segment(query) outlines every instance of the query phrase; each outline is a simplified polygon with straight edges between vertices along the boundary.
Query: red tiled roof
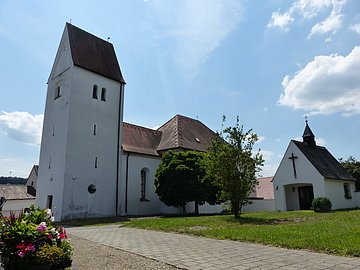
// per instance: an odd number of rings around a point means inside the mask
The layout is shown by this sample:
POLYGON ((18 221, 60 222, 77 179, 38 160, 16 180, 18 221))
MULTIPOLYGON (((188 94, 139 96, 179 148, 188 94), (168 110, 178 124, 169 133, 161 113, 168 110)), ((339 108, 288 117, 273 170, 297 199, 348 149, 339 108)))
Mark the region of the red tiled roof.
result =
POLYGON ((147 128, 127 123, 123 122, 123 139, 122 146, 124 151, 129 152, 149 155, 158 156, 158 154, 156 150, 161 138, 161 132, 147 128))
POLYGON ((197 120, 187 117, 181 115, 177 115, 157 129, 163 133, 160 143, 157 150, 162 151, 173 149, 186 149, 195 150, 199 151, 206 152, 208 148, 211 144, 211 140, 217 135, 201 122, 197 120))
POLYGON ((66 22, 66 26, 68 33, 72 58, 75 65, 109 78, 120 82, 125 83, 117 59, 113 46, 111 43, 97 37, 73 25, 66 22))
POLYGON ((17 200, 30 199, 34 199, 35 197, 27 193, 27 187, 24 185, 1 184, 0 184, 0 197, 5 197, 6 200, 17 200))
POLYGON ((158 129, 154 130, 131 124, 125 123, 123 125, 123 139, 122 146, 124 151, 142 154, 157 156, 162 152, 168 150, 182 149, 206 152, 216 134, 202 123, 200 121, 179 115, 176 115, 158 129))
POLYGON ((255 197, 259 198, 270 199, 274 199, 274 195, 273 182, 272 183, 273 177, 266 177, 262 178, 257 178, 258 184, 256 187, 255 193, 255 197))

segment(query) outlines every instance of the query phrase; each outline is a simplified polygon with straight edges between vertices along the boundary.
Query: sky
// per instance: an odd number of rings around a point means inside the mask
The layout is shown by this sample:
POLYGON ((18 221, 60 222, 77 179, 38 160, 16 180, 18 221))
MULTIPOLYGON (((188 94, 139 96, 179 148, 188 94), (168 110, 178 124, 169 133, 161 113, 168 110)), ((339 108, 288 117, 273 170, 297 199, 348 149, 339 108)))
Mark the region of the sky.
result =
POLYGON ((124 116, 124 121, 152 128, 157 128, 175 115, 179 114, 198 119, 214 131, 221 131, 222 116, 226 115, 226 126, 235 126, 237 115, 245 130, 251 129, 261 137, 253 149, 261 149, 265 162, 261 175, 270 177, 274 174, 291 139, 301 140, 307 116, 318 145, 324 146, 337 158, 346 158, 350 156, 360 159, 360 10, 360 0, 180 0, 82 1, 44 1, 0 0, 0 74, 1 78, 0 97, 0 176, 12 176, 27 177, 33 165, 38 164, 40 148, 43 115, 47 88, 46 84, 66 21, 106 40, 109 36, 115 50, 126 82, 124 116))

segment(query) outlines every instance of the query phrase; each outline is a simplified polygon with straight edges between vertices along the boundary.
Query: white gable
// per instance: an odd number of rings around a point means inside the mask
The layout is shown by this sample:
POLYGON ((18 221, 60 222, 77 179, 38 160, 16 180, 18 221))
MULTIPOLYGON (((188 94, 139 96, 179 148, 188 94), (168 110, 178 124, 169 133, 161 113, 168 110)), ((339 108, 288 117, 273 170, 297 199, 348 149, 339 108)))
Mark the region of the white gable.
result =
POLYGON ((49 78, 49 80, 53 79, 59 76, 73 65, 73 62, 71 56, 69 39, 68 34, 65 27, 60 43, 52 69, 49 78))

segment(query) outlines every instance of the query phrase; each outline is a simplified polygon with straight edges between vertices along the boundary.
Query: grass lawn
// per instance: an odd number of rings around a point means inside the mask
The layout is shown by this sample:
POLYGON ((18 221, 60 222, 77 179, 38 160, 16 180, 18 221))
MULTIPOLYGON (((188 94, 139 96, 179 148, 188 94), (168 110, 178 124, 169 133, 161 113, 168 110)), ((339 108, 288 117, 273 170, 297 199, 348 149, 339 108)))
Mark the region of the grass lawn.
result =
POLYGON ((351 256, 360 256, 360 210, 352 210, 350 211, 339 211, 328 213, 316 213, 309 211, 273 212, 249 213, 244 214, 238 219, 228 215, 210 216, 190 217, 135 219, 124 222, 124 226, 155 230, 183 233, 219 239, 226 239, 260 243, 277 246, 296 249, 306 249, 331 254, 351 256))

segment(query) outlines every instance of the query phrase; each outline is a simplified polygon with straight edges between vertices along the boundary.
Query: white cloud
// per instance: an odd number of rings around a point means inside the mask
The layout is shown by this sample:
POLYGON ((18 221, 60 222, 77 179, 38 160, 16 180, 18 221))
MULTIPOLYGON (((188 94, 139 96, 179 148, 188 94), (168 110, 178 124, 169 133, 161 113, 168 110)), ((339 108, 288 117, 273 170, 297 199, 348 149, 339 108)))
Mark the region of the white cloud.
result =
POLYGON ((39 145, 41 140, 42 125, 43 121, 43 114, 37 115, 32 115, 27 112, 3 112, 0 116, 0 130, 7 136, 17 141, 29 144, 35 145, 39 145))
POLYGON ((328 17, 323 21, 314 25, 311 30, 309 36, 310 37, 313 35, 317 34, 321 34, 329 32, 335 33, 336 31, 342 27, 342 19, 343 15, 332 12, 329 17, 328 17))
POLYGON ((342 27, 342 7, 346 4, 346 0, 296 0, 291 6, 288 10, 283 13, 277 12, 273 12, 270 21, 267 26, 269 28, 278 28, 284 31, 288 31, 290 29, 290 25, 294 22, 296 17, 300 17, 304 20, 308 20, 313 19, 320 15, 324 11, 331 8, 331 11, 328 17, 322 21, 315 24, 312 28, 310 32, 309 37, 316 34, 320 34, 329 32, 334 33, 342 27))
POLYGON ((11 176, 22 177, 26 178, 29 174, 33 165, 38 162, 37 161, 33 162, 30 160, 28 160, 20 158, 16 158, 14 157, 10 158, 0 157, 0 176, 11 176))
POLYGON ((262 155, 264 160, 266 161, 271 159, 271 158, 274 154, 272 151, 262 150, 260 152, 262 155))
POLYGON ((350 26, 350 29, 354 31, 358 34, 360 35, 360 22, 359 24, 355 24, 350 26))
POLYGON ((174 53, 174 61, 185 71, 187 76, 194 77, 198 72, 201 65, 206 61, 209 56, 221 43, 236 26, 241 19, 242 5, 240 1, 234 0, 215 0, 211 1, 203 0, 187 0, 179 2, 150 1, 158 14, 156 14, 162 25, 169 30, 165 34, 176 42, 176 50, 174 53))
POLYGON ((310 112, 310 114, 330 114, 339 112, 346 116, 360 113, 360 47, 354 47, 352 51, 346 56, 335 55, 323 56, 316 56, 313 61, 309 62, 303 69, 298 71, 293 77, 286 75, 283 80, 282 84, 284 92, 280 97, 279 102, 282 105, 291 107, 295 109, 301 109, 310 112))
POLYGON ((279 12, 273 12, 271 17, 270 21, 267 26, 269 28, 275 28, 277 27, 284 31, 288 31, 290 29, 289 26, 294 20, 289 12, 285 12, 284 14, 280 14, 279 12))
POLYGON ((269 177, 274 176, 279 165, 280 164, 266 164, 261 168, 263 169, 259 172, 258 176, 265 177, 269 177))

